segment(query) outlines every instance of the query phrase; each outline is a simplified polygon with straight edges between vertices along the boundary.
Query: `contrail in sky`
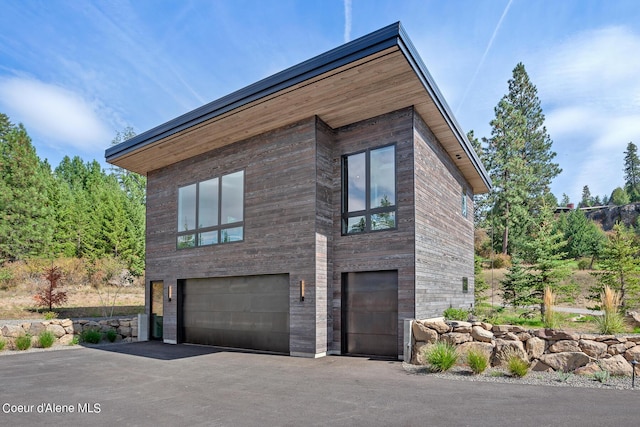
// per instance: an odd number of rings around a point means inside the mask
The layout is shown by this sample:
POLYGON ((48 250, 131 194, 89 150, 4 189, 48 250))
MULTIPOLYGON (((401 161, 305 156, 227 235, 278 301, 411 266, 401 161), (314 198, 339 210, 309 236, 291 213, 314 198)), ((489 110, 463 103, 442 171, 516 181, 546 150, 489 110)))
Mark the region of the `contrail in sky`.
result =
POLYGON ((467 87, 455 113, 457 115, 460 109, 464 103, 470 89, 474 83, 479 71, 483 64, 492 46, 497 34, 500 29, 504 19, 506 16, 511 5, 513 0, 509 0, 495 28, 487 46, 475 71, 472 78, 467 87))
POLYGON ((345 25, 344 28, 344 41, 345 43, 350 41, 351 35, 352 13, 352 0, 344 0, 345 25))

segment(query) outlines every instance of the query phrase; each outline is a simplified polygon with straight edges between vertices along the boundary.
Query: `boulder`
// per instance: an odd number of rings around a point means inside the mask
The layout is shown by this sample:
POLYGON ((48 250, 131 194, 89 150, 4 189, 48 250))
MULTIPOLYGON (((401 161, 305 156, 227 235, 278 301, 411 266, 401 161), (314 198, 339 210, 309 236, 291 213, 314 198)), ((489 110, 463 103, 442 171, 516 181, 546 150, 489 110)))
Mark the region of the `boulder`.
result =
POLYGON ((83 324, 79 322, 74 322, 73 325, 73 333, 76 334, 81 334, 83 331, 83 324))
POLYGON ((640 346, 635 346, 625 351, 624 355, 624 359, 625 359, 630 362, 630 361, 635 360, 639 362, 640 362, 640 346))
POLYGON ((640 327, 640 312, 636 311, 632 311, 628 312, 625 318, 628 323, 633 327, 640 327))
POLYGON ((508 332, 511 332, 515 334, 526 332, 526 331, 523 327, 515 325, 509 325, 508 328, 508 332))
POLYGON ((539 359, 543 355, 546 348, 546 342, 540 338, 536 337, 532 337, 527 340, 525 346, 528 356, 532 359, 539 359))
POLYGON ((623 343, 622 343, 617 344, 608 346, 608 350, 607 351, 609 355, 612 355, 623 354, 628 350, 627 346, 623 343))
POLYGON ((18 325, 4 325, 2 328, 2 335, 5 337, 11 338, 15 338, 25 334, 25 331, 22 326, 18 325))
POLYGON ((131 327, 125 326, 121 326, 117 328, 117 333, 123 336, 124 337, 130 337, 131 335, 131 327))
POLYGON ((51 324, 46 327, 46 330, 51 332, 56 336, 54 337, 59 338, 65 335, 66 333, 65 329, 62 326, 54 324, 51 324))
POLYGON ((473 326, 471 333, 472 338, 477 341, 487 343, 491 343, 494 337, 494 335, 491 331, 486 329, 481 326, 473 326))
POLYGON ((462 333, 471 333, 472 329, 472 327, 471 325, 467 326, 465 325, 461 325, 463 326, 453 326, 453 332, 462 333))
POLYGON ((425 326, 421 323, 416 321, 417 322, 413 322, 412 329, 413 336, 415 341, 418 341, 430 343, 437 341, 438 333, 434 330, 425 326))
POLYGON ((597 341, 581 339, 578 343, 580 350, 592 358, 600 359, 604 357, 607 353, 608 347, 605 343, 597 342, 597 341))
POLYGON ((73 321, 69 319, 62 319, 59 324, 64 328, 71 327, 73 326, 73 321))
POLYGON ((432 320, 428 321, 422 321, 423 325, 438 332, 438 333, 442 334, 450 331, 450 329, 451 329, 449 325, 443 321, 439 320, 432 320))
POLYGON ((527 332, 520 332, 515 334, 520 341, 525 342, 529 340, 532 336, 532 335, 527 332))
POLYGON ((601 369, 597 362, 589 362, 588 364, 582 367, 576 369, 574 372, 577 375, 592 375, 597 372, 601 371, 601 369))
POLYGON ((480 322, 482 327, 487 330, 490 331, 492 330, 493 325, 490 323, 484 322, 480 322))
POLYGON ((74 336, 71 334, 65 334, 65 335, 59 338, 57 343, 60 345, 70 345, 73 340, 74 336))
POLYGON ((457 347, 457 351, 464 361, 464 359, 469 351, 477 351, 483 353, 489 361, 492 355, 494 346, 490 343, 484 342, 472 341, 470 342, 466 342, 461 344, 457 347))
POLYGON ((509 332, 510 328, 509 330, 510 326, 508 325, 492 325, 492 332, 497 333, 504 333, 509 332))
POLYGON ((412 358, 410 363, 418 365, 423 365, 427 364, 425 357, 425 352, 434 344, 428 343, 416 343, 413 347, 412 358))
POLYGON ((440 336, 440 340, 448 343, 455 346, 467 342, 472 341, 471 335, 466 333, 449 332, 451 333, 446 333, 440 336))
POLYGON ((579 346, 577 341, 569 340, 560 340, 550 345, 548 350, 552 353, 575 352, 580 352, 582 351, 579 346))
POLYGON ((630 363, 621 355, 616 355, 607 359, 603 359, 598 362, 601 369, 607 371, 610 375, 617 376, 632 376, 632 367, 630 363))
POLYGON ((543 354, 539 360, 548 365, 557 371, 570 372, 585 365, 590 362, 590 358, 585 353, 579 352, 565 352, 561 353, 553 353, 543 354))
POLYGON ((509 332, 502 334, 500 338, 511 341, 520 341, 518 337, 515 333, 509 332))
POLYGON ((32 335, 38 335, 42 332, 46 330, 47 330, 47 325, 43 322, 35 322, 31 323, 29 328, 27 332, 31 334, 32 335))
POLYGON ((97 322, 93 321, 89 321, 82 325, 83 331, 91 330, 95 330, 98 331, 101 329, 101 325, 97 322))
POLYGON ((532 365, 531 370, 535 372, 552 372, 553 368, 537 359, 532 365))
POLYGON ((503 364, 508 361, 509 357, 512 355, 516 355, 524 360, 529 361, 528 356, 525 350, 522 342, 517 340, 515 341, 499 339, 496 339, 493 354, 491 360, 491 366, 498 366, 503 364))
POLYGON ((545 339, 549 341, 553 341, 568 340, 577 341, 580 339, 580 335, 575 333, 571 333, 560 330, 550 329, 540 329, 536 331, 536 336, 540 338, 545 339))

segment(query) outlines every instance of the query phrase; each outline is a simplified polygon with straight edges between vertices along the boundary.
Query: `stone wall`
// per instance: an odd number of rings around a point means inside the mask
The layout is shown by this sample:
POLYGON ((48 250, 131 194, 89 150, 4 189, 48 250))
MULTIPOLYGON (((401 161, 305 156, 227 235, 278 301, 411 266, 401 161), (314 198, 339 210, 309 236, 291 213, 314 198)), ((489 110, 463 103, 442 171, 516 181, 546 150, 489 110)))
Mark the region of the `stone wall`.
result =
MULTIPOLYGON (((131 318, 111 319, 95 321, 96 320, 86 320, 56 319, 40 321, 29 321, 18 324, 5 324, 0 329, 0 338, 3 338, 7 343, 6 349, 14 349, 14 342, 17 337, 28 334, 32 336, 33 346, 37 346, 38 340, 38 335, 45 330, 52 332, 56 338, 54 345, 68 345, 73 341, 74 335, 80 335, 83 331, 92 330, 97 330, 105 333, 110 330, 115 330, 117 334, 115 342, 130 342, 137 341, 138 337, 138 318, 131 318)), ((102 338, 106 341, 106 336, 102 338)))
MULTIPOLYGON (((632 375, 632 360, 640 361, 640 335, 606 335, 582 334, 550 329, 527 330, 519 326, 507 325, 494 325, 484 322, 443 321, 442 319, 414 320, 411 325, 412 335, 412 352, 411 363, 416 364, 424 364, 423 351, 437 341, 447 342, 457 347, 460 355, 472 349, 484 352, 490 360, 491 366, 499 366, 505 362, 509 354, 516 354, 530 362, 532 371, 554 371, 573 372, 577 374, 590 374, 600 370, 606 370, 612 375, 632 375)), ((640 374, 640 363, 636 368, 636 374, 640 374)))

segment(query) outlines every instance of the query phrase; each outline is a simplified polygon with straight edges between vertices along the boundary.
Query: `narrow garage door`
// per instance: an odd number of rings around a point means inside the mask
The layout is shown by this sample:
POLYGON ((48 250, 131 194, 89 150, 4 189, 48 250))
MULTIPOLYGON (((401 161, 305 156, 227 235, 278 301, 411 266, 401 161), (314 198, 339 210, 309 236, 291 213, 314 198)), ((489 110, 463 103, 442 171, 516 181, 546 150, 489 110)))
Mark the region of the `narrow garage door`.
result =
POLYGON ((189 279, 183 282, 182 291, 182 311, 181 316, 182 330, 182 341, 188 343, 289 353, 289 275, 264 275, 226 278, 189 279))
POLYGON ((398 285, 397 271, 379 271, 370 272, 344 273, 342 279, 342 344, 343 352, 356 355, 368 355, 397 358, 398 352, 398 285))

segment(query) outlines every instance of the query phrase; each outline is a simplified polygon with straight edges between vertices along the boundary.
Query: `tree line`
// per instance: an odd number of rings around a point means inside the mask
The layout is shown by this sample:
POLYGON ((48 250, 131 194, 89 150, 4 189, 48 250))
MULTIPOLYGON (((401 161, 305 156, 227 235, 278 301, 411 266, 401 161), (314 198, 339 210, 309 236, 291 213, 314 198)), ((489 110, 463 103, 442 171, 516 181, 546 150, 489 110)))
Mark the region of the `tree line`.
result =
MULTIPOLYGON (((7 262, 36 258, 76 257, 92 261, 108 257, 121 260, 133 274, 140 275, 144 272, 144 246, 146 177, 117 168, 105 172, 96 160, 86 162, 77 156, 72 158, 65 156, 57 167, 53 168, 47 161, 39 158, 26 129, 22 124, 13 124, 7 115, 0 113, 0 266, 7 262)), ((116 134, 113 143, 118 143, 134 135, 132 129, 128 128, 116 134)))

